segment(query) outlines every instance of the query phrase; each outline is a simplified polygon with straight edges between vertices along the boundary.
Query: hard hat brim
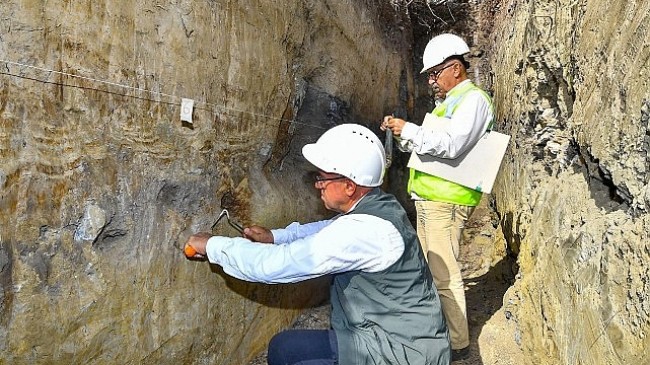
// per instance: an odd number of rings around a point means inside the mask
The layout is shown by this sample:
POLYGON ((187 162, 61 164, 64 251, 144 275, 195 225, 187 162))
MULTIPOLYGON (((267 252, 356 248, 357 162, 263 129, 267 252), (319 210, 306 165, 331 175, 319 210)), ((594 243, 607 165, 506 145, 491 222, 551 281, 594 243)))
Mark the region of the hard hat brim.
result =
POLYGON ((316 143, 304 145, 302 149, 302 153, 306 160, 313 165, 319 169, 326 172, 332 172, 327 170, 329 169, 324 165, 323 156, 322 158, 323 152, 316 143))

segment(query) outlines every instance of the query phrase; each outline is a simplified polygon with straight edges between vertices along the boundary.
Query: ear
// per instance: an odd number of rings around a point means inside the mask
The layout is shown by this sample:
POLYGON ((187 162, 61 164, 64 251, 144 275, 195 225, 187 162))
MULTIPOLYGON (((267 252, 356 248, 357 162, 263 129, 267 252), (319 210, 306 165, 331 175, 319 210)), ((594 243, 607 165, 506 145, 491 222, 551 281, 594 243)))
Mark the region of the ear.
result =
POLYGON ((356 193, 357 189, 357 185, 352 180, 348 179, 346 179, 345 190, 346 195, 349 197, 351 197, 356 193))

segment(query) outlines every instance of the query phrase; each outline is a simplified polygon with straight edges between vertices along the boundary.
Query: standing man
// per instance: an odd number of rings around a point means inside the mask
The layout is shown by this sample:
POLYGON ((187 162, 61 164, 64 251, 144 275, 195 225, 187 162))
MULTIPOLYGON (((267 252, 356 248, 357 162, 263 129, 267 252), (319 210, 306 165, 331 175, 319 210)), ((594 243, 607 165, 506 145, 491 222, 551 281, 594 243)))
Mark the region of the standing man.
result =
POLYGON ((279 333, 269 342, 268 365, 306 364, 423 365, 448 365, 450 361, 449 337, 438 295, 417 238, 417 233, 410 223, 403 208, 394 197, 380 190, 385 168, 385 156, 381 142, 373 132, 358 124, 343 124, 326 131, 315 143, 304 146, 302 152, 305 158, 318 169, 314 184, 326 208, 338 213, 333 219, 305 224, 293 223, 283 229, 270 230, 255 225, 244 230, 245 238, 231 238, 198 233, 190 237, 186 245, 193 247, 197 257, 207 257, 210 262, 222 266, 225 273, 243 280, 266 283, 291 283, 325 275, 333 276, 330 293, 331 309, 331 330, 290 330, 279 333))
MULTIPOLYGON (((468 79, 467 72, 469 65, 463 56, 470 51, 464 40, 454 34, 442 34, 431 39, 424 51, 422 73, 429 73, 428 83, 446 97, 432 112, 439 127, 434 131, 391 116, 385 116, 381 126, 382 130, 391 129, 399 144, 400 149, 422 155, 427 154, 443 158, 454 159, 474 145, 492 124, 494 115, 491 98, 468 79)), ((450 332, 453 360, 462 359, 468 356, 469 338, 464 287, 460 266, 458 262, 459 248, 464 225, 481 198, 480 192, 420 171, 410 169, 408 190, 414 200, 417 214, 417 232, 440 296, 444 312, 450 332)))

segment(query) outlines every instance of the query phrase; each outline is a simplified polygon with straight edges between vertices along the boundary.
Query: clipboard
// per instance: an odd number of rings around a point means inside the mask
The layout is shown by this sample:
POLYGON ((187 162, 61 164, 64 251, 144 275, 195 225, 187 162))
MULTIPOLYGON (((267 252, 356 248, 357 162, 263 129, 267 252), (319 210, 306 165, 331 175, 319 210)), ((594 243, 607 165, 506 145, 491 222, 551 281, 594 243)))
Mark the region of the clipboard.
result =
MULTIPOLYGON (((473 147, 454 159, 449 159, 425 155, 419 155, 412 151, 407 167, 451 181, 477 191, 490 194, 510 139, 508 135, 488 130, 473 147)), ((440 123, 440 119, 428 113, 423 123, 423 128, 436 129, 436 123, 440 123)))

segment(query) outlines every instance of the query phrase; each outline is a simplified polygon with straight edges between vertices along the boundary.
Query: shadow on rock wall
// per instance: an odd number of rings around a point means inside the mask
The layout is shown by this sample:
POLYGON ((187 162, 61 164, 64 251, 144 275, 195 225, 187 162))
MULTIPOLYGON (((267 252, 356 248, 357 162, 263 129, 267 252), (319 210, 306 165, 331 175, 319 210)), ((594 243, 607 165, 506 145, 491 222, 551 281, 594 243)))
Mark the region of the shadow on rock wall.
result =
POLYGON ((330 281, 330 277, 326 276, 297 283, 287 284, 266 284, 249 282, 237 279, 225 273, 221 267, 217 265, 211 265, 211 271, 216 274, 222 277, 227 287, 234 292, 249 300, 271 308, 288 309, 304 309, 313 307, 321 304, 329 298, 328 285, 330 281), (311 293, 306 297, 304 293, 311 293))

